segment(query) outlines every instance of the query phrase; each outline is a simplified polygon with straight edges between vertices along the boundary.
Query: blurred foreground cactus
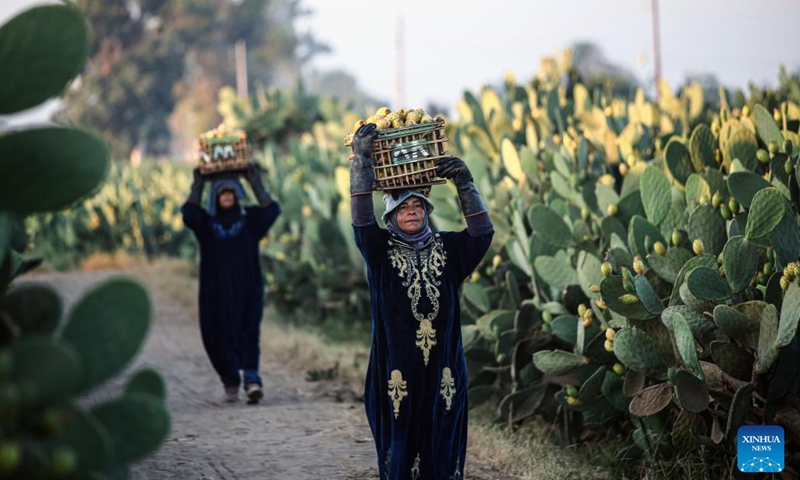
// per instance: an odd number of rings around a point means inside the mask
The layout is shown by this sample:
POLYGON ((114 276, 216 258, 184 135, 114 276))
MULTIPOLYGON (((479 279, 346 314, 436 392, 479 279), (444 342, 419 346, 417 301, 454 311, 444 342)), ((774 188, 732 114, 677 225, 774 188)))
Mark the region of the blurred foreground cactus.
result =
MULTIPOLYGON (((50 287, 38 284, 13 285, 16 278, 40 263, 25 256, 30 242, 24 226, 24 216, 66 208, 92 192, 104 177, 108 166, 108 154, 102 142, 91 134, 73 128, 49 127, 0 133, 0 478, 25 479, 127 478, 127 464, 140 459, 157 449, 168 433, 171 420, 164 404, 165 389, 162 378, 152 370, 140 370, 130 379, 122 396, 90 405, 79 396, 90 392, 121 371, 141 348, 150 324, 151 308, 146 291, 138 283, 118 277, 90 290, 71 310, 64 321, 60 296, 50 287)), ((0 113, 13 113, 36 105, 62 91, 80 70, 86 57, 87 29, 81 14, 71 6, 54 5, 30 9, 0 27, 0 62, 7 74, 0 88, 0 113)))

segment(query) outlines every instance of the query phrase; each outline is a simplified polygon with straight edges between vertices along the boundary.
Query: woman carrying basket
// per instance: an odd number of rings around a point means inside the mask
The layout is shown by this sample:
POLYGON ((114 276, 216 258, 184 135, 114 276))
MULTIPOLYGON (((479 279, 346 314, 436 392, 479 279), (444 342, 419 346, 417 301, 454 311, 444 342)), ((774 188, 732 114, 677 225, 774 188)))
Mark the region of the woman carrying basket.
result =
POLYGON ((373 338, 365 392, 366 411, 378 453, 380 479, 405 480, 463 479, 467 437, 467 396, 468 376, 461 338, 459 288, 487 252, 493 235, 492 224, 468 169, 462 160, 450 157, 439 160, 436 175, 454 180, 467 226, 465 231, 432 233, 427 219, 435 206, 418 190, 399 190, 383 196, 386 207, 383 219, 388 228, 380 228, 375 221, 371 196, 374 179, 372 149, 377 132, 373 123, 358 128, 352 143, 355 156, 350 172, 351 208, 356 243, 366 262, 371 300, 373 338))

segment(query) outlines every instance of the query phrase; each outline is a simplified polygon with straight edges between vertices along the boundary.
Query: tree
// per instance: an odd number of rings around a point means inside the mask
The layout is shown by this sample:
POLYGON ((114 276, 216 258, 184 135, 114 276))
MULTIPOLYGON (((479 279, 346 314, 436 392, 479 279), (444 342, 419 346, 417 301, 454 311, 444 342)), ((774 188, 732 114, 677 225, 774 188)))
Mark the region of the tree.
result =
POLYGON ((92 30, 89 61, 80 81, 81 88, 70 90, 58 115, 59 120, 85 125, 98 131, 107 139, 115 156, 127 157, 136 148, 143 154, 165 154, 169 152, 174 132, 193 137, 219 120, 216 110, 216 94, 221 86, 235 83, 235 69, 232 52, 233 44, 239 39, 247 41, 252 77, 270 82, 279 77, 282 70, 299 71, 300 64, 325 49, 308 36, 298 37, 293 27, 294 20, 304 12, 298 0, 75 0, 75 4, 86 14, 92 30), (177 109, 179 118, 170 118, 177 109))

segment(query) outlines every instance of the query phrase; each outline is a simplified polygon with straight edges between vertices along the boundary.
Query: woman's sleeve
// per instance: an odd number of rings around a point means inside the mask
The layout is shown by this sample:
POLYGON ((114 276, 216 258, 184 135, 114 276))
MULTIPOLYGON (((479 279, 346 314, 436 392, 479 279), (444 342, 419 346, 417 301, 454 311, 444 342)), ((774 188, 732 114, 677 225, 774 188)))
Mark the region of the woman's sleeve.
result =
POLYGON ((378 264, 383 255, 385 255, 388 248, 388 236, 387 231, 379 227, 377 223, 373 223, 365 226, 353 226, 355 241, 357 246, 369 268, 378 264))
POLYGON ((245 209, 246 213, 246 223, 256 237, 260 239, 265 236, 281 212, 280 205, 275 200, 266 207, 248 207, 245 209))
POLYGON ((198 238, 205 229, 208 224, 208 213, 196 203, 192 202, 186 202, 181 208, 183 219, 185 226, 192 230, 198 238))
POLYGON ((449 232, 445 238, 448 254, 448 260, 453 266, 453 268, 459 282, 463 282, 466 278, 470 276, 486 254, 491 244, 494 232, 490 223, 488 228, 482 225, 480 229, 472 228, 469 227, 461 232, 449 232), (475 235, 477 229, 479 234, 475 235))

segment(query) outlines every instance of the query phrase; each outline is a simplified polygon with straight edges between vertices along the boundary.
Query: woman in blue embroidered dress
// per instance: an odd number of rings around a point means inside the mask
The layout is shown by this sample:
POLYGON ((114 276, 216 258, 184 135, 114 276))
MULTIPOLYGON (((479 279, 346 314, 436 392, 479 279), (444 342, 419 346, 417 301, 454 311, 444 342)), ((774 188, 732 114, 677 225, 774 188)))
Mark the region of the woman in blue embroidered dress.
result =
POLYGON ((264 281, 259 258, 259 243, 280 213, 280 207, 263 187, 259 170, 254 164, 245 175, 258 201, 258 206, 242 208, 237 199, 246 197, 242 185, 234 178, 217 178, 212 181, 206 212, 200 205, 204 180, 196 168, 190 196, 181 209, 185 225, 193 231, 200 245, 200 274, 199 307, 201 335, 206 352, 225 388, 226 401, 237 401, 239 388, 242 383, 241 372, 248 403, 256 403, 263 397, 262 380, 258 372, 260 349, 260 325, 263 311, 264 281))
POLYGON ((352 216, 356 242, 366 262, 371 299, 373 337, 365 393, 366 411, 376 446, 381 480, 425 480, 462 479, 466 449, 468 412, 467 395, 468 376, 461 338, 459 288, 487 252, 493 235, 493 227, 470 173, 463 161, 452 157, 439 160, 437 175, 454 180, 467 224, 465 231, 433 233, 427 222, 435 207, 422 192, 415 190, 396 191, 384 196, 386 208, 383 218, 387 228, 380 228, 375 220, 371 196, 374 181, 372 147, 377 131, 372 123, 358 129, 353 140, 354 160, 350 170, 352 216))

